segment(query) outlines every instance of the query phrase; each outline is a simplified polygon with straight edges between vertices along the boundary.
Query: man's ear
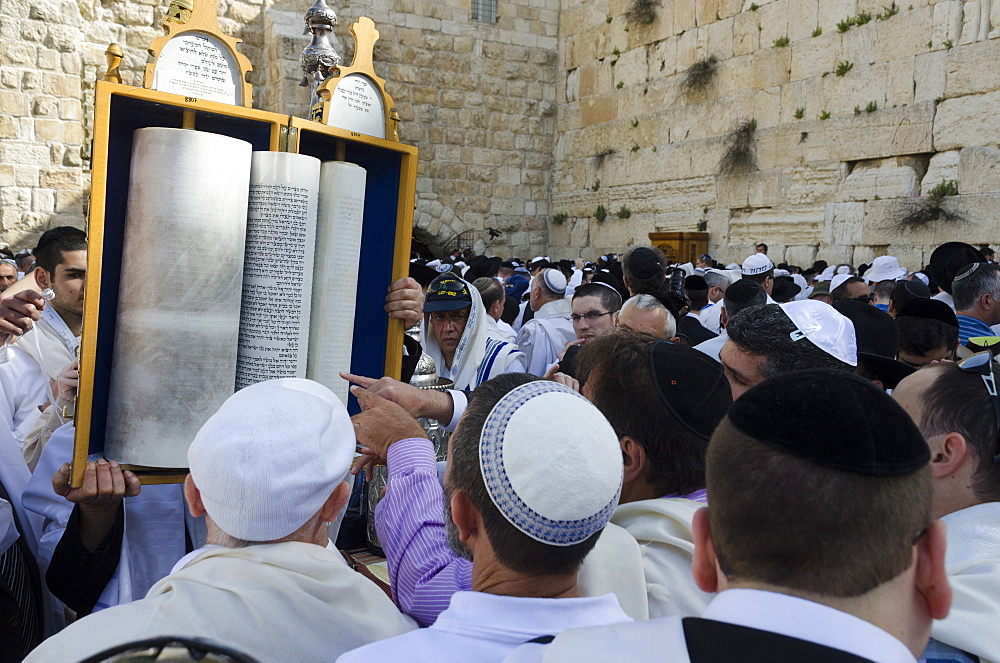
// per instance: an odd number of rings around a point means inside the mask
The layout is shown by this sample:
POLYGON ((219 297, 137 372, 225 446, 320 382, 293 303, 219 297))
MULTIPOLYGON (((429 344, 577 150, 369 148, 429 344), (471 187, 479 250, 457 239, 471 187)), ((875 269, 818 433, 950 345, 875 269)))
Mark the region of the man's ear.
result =
POLYGON ((937 520, 930 523, 926 532, 916 544, 917 553, 915 577, 916 590, 924 598, 929 616, 934 619, 943 619, 948 615, 952 602, 952 592, 945 569, 946 527, 942 521, 937 520))
POLYGON ((725 308, 723 307, 720 312, 720 322, 721 328, 725 328, 728 323, 728 315, 725 308))
POLYGON ((695 548, 694 549, 692 565, 692 573, 698 587, 703 591, 710 593, 718 591, 719 581, 719 572, 715 553, 711 538, 709 519, 709 507, 703 507, 694 514, 692 528, 695 548))
POLYGON ((620 441, 623 456, 624 472, 623 483, 627 484, 636 480, 641 480, 644 475, 649 464, 649 460, 646 454, 644 447, 631 437, 626 435, 620 441))
POLYGON ((33 272, 34 279, 41 289, 51 288, 52 283, 48 271, 40 266, 36 266, 33 272))
POLYGON ((201 516, 206 513, 199 490, 195 484, 190 472, 185 478, 183 491, 185 499, 188 505, 188 509, 192 516, 196 518, 201 516))
POLYGON ((475 543, 479 537, 485 536, 483 529, 481 515, 473 504, 465 490, 455 490, 450 499, 452 520, 459 534, 459 540, 466 544, 471 548, 475 547, 475 543))
POLYGON ((340 511, 346 504, 350 498, 351 488, 351 484, 344 480, 336 486, 321 508, 320 513, 322 521, 326 523, 333 522, 340 511))
POLYGON ((620 310, 614 312, 611 317, 612 318, 613 326, 617 327, 618 325, 620 314, 620 310))
POLYGON ((932 456, 931 464, 933 476, 939 478, 951 475, 961 468, 969 454, 969 448, 964 436, 957 432, 952 432, 944 436, 938 443, 931 446, 932 456))

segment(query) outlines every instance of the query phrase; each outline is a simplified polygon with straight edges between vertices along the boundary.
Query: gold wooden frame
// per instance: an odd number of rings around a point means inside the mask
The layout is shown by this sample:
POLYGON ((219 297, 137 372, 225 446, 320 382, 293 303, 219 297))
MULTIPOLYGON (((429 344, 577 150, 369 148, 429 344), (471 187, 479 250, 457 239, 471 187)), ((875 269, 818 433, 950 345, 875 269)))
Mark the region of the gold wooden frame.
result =
POLYGON ((385 85, 386 81, 375 73, 373 63, 373 52, 374 46, 380 35, 373 21, 367 17, 361 17, 349 28, 355 42, 354 57, 350 65, 337 67, 335 73, 321 83, 315 90, 323 101, 322 114, 320 120, 323 125, 329 126, 330 101, 334 90, 345 77, 352 74, 360 74, 370 79, 378 89, 382 96, 386 140, 399 141, 398 130, 400 119, 392 97, 386 92, 385 85))
POLYGON ((193 8, 190 19, 186 22, 170 18, 169 10, 161 25, 169 32, 153 40, 147 50, 153 60, 145 65, 144 87, 151 90, 156 64, 165 45, 173 38, 182 34, 192 32, 206 34, 220 41, 233 54, 239 73, 239 88, 241 92, 241 106, 250 108, 252 104, 252 85, 246 81, 247 73, 253 70, 250 60, 236 49, 236 45, 244 40, 223 34, 220 29, 214 0, 192 0, 193 8))
MULTIPOLYGON (((105 81, 97 81, 96 88, 90 212, 88 222, 88 267, 81 348, 80 383, 75 420, 76 432, 72 462, 71 487, 81 486, 88 456, 90 432, 93 416, 94 380, 96 371, 102 281, 102 261, 105 249, 105 221, 107 210, 109 147, 111 135, 111 109, 113 97, 122 97, 146 101, 181 111, 183 126, 194 129, 200 112, 238 119, 248 119, 271 124, 269 150, 298 152, 303 129, 336 139, 337 158, 341 158, 349 145, 365 145, 394 152, 401 157, 391 279, 395 280, 408 275, 409 244, 411 239, 416 183, 418 148, 394 141, 381 139, 299 118, 105 81)), ((384 374, 399 379, 402 357, 403 321, 389 320, 384 374)), ((178 483, 183 481, 187 471, 179 468, 174 471, 158 470, 139 474, 142 484, 178 483)))

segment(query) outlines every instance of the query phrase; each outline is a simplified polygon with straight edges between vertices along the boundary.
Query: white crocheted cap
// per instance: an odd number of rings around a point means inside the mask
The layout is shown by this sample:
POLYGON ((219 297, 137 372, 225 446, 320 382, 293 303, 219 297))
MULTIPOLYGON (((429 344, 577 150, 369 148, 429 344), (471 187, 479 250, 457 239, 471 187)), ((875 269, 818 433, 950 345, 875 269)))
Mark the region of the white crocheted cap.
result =
POLYGON ((480 466, 488 494, 502 515, 517 529, 533 539, 553 546, 567 546, 582 542, 605 527, 618 504, 623 478, 622 454, 618 438, 610 424, 597 408, 578 393, 558 383, 547 381, 533 381, 511 391, 500 400, 487 417, 480 441, 480 466))
POLYGON ((855 328, 852 321, 828 304, 809 299, 779 304, 786 315, 790 318, 797 328, 792 334, 792 340, 799 342, 809 341, 831 356, 851 366, 857 366, 857 345, 855 328))
POLYGON ((287 378, 262 382, 243 389, 230 397, 199 431, 188 450, 190 472, 209 516, 228 535, 248 541, 273 541, 293 533, 318 511, 338 484, 345 479, 355 452, 356 438, 351 420, 343 404, 329 389, 313 381, 295 378, 287 378))
POLYGON ((542 273, 543 282, 551 291, 557 294, 564 294, 567 287, 567 279, 560 270, 550 268, 546 268, 542 273))
POLYGON ((775 268, 772 262, 764 253, 757 253, 748 257, 742 264, 742 274, 746 276, 749 275, 756 275, 763 274, 775 268))

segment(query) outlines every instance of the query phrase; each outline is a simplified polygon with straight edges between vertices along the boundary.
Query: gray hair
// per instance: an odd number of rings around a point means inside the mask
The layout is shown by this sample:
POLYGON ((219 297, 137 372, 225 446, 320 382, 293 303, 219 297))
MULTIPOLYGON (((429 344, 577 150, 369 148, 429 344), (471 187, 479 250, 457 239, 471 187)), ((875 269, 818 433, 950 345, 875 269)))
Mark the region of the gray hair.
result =
POLYGON ((660 301, 653 296, 648 294, 640 294, 632 297, 624 302, 622 309, 623 313, 628 308, 633 307, 639 310, 648 311, 654 311, 662 309, 664 311, 666 320, 665 324, 666 338, 670 339, 677 335, 677 325, 675 317, 660 301))
POLYGON ((731 280, 725 275, 716 272, 708 271, 703 276, 710 290, 713 287, 717 287, 724 293, 731 283, 731 280))
POLYGON ((1000 294, 998 279, 1000 275, 1000 265, 989 263, 973 263, 962 270, 955 278, 952 285, 953 295, 956 310, 960 311, 973 309, 976 305, 977 300, 985 294, 1000 294))

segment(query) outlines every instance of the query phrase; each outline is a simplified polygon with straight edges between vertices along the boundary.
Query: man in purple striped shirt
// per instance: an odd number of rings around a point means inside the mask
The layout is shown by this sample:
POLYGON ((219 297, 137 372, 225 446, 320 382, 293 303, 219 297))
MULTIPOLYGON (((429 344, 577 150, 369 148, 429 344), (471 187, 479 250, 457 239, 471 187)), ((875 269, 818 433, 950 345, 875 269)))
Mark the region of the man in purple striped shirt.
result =
POLYGON ((356 434, 369 448, 389 453, 390 476, 386 495, 376 513, 384 519, 386 508, 409 509, 412 521, 396 532, 379 528, 392 538, 384 541, 395 588, 399 587, 398 553, 402 550, 409 556, 440 555, 440 550, 419 537, 431 499, 434 512, 447 514, 444 527, 437 517, 431 524, 453 556, 452 573, 435 573, 439 579, 452 581, 446 592, 431 595, 449 605, 432 626, 406 638, 392 638, 344 655, 338 661, 499 661, 518 645, 580 625, 602 625, 630 621, 613 594, 581 598, 576 575, 583 558, 592 550, 616 507, 621 489, 622 465, 616 434, 601 412, 576 392, 560 384, 521 374, 508 374, 487 381, 477 389, 449 443, 449 466, 445 477, 445 501, 434 471, 434 454, 418 423, 398 405, 355 387, 363 412, 355 417, 356 434), (410 442, 413 465, 400 472, 398 461, 407 459, 405 442, 410 442), (549 415, 553 410, 565 414, 565 422, 554 423, 549 415), (561 471, 553 474, 548 469, 557 464, 561 471), (473 591, 456 591, 458 583, 473 591), (423 489, 411 493, 414 483, 423 489))

